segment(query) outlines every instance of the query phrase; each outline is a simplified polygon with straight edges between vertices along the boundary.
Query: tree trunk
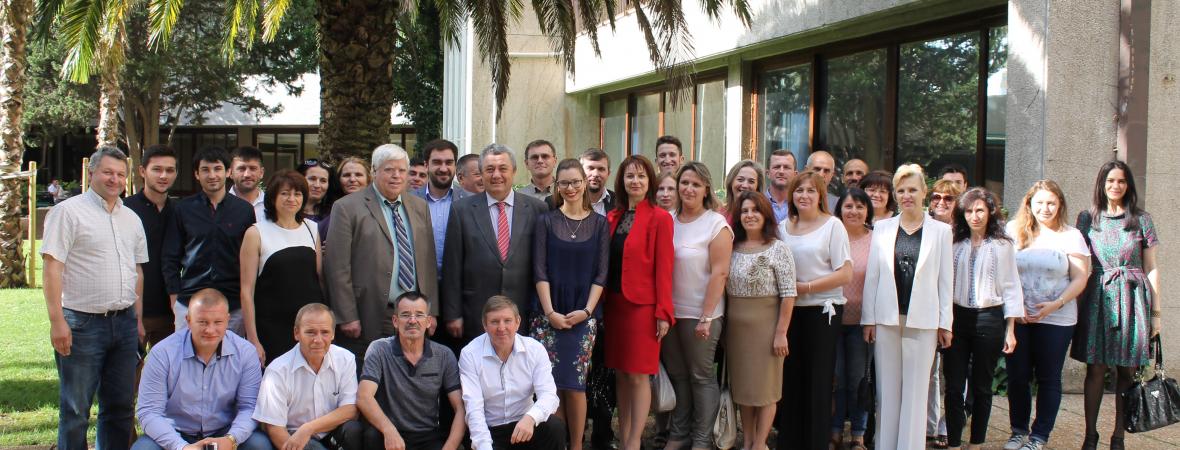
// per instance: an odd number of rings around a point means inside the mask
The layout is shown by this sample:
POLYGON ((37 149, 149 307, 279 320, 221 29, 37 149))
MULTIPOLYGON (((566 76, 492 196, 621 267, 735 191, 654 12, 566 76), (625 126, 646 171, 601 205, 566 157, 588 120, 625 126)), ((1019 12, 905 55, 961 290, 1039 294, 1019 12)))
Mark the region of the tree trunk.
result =
POLYGON ((119 83, 119 73, 120 67, 114 64, 103 63, 100 78, 99 119, 97 129, 97 139, 98 145, 117 145, 119 138, 119 112, 122 101, 122 93, 119 83))
MULTIPOLYGON (((20 171, 24 148, 22 133, 23 97, 26 81, 26 43, 33 4, 32 0, 0 0, 0 92, 0 174, 20 171)), ((27 283, 22 247, 21 218, 22 189, 26 188, 26 181, 21 179, 0 180, 0 288, 25 287, 27 283)))
POLYGON ((392 71, 398 2, 383 0, 348 1, 344 0, 322 0, 318 2, 317 19, 320 34, 319 53, 321 100, 321 119, 319 131, 320 152, 330 161, 337 161, 347 156, 368 154, 377 146, 389 141, 393 92, 392 71))

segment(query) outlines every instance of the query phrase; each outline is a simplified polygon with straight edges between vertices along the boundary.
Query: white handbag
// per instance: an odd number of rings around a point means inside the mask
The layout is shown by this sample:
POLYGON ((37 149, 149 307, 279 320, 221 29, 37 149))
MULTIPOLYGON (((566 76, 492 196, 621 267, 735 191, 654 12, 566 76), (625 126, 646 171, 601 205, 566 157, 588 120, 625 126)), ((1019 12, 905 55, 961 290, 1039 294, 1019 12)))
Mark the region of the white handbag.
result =
POLYGON ((657 373, 652 382, 653 394, 652 398, 653 402, 653 409, 657 412, 668 412, 673 410, 676 405, 676 396, 671 382, 664 365, 660 362, 657 373))
POLYGON ((731 394, 727 368, 725 363, 722 361, 721 376, 721 391, 719 408, 713 430, 714 438, 714 443, 716 447, 722 450, 732 449, 735 445, 737 436, 737 418, 734 405, 731 394))

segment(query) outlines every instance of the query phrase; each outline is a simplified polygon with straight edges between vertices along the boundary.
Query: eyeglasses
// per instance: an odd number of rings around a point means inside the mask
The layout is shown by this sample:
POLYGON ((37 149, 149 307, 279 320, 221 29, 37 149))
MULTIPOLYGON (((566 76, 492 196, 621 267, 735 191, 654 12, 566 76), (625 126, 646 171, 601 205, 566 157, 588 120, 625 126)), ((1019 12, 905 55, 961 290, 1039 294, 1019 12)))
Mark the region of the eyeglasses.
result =
POLYGON ((558 181, 556 184, 559 189, 580 188, 583 184, 585 180, 568 180, 558 181))
POLYGON ((955 201, 955 196, 947 194, 939 194, 935 193, 931 195, 931 203, 943 202, 952 203, 955 201))
POLYGON ((412 319, 416 321, 424 321, 428 318, 428 314, 422 313, 401 313, 397 315, 401 320, 405 321, 409 321, 412 319))

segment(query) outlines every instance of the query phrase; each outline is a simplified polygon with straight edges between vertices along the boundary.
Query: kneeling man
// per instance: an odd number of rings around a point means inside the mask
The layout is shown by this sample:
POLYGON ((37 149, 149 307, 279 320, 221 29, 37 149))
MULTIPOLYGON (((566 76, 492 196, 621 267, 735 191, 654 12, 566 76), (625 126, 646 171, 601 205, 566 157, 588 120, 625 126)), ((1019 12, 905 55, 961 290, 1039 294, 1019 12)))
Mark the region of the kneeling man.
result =
POLYGON ((497 295, 489 298, 482 310, 482 319, 485 332, 462 349, 459 363, 466 417, 474 450, 526 449, 531 450, 565 450, 566 428, 559 418, 552 416, 559 404, 548 353, 542 344, 532 338, 516 334, 522 321, 515 303, 507 297, 497 295))
POLYGON ((420 292, 409 291, 395 298, 393 320, 396 336, 373 340, 366 354, 358 394, 358 407, 371 427, 366 427, 364 435, 366 449, 411 450, 453 450, 459 448, 465 433, 458 364, 453 352, 445 346, 426 338, 431 321, 429 300, 420 292), (452 424, 439 424, 439 398, 444 395, 456 412, 452 424))
POLYGON ((266 368, 253 417, 260 423, 275 447, 284 450, 300 450, 359 449, 361 444, 361 425, 356 419, 356 402, 357 386, 354 354, 333 344, 335 324, 333 315, 328 307, 319 303, 312 303, 302 307, 297 313, 294 327, 295 347, 271 362, 266 368))
POLYGON ((227 330, 230 314, 227 300, 217 289, 207 288, 195 293, 190 299, 185 319, 189 327, 177 331, 153 347, 142 370, 136 414, 143 431, 131 450, 201 450, 206 444, 215 444, 218 450, 267 450, 273 448, 252 418, 261 379, 261 369, 257 351, 249 341, 227 330))

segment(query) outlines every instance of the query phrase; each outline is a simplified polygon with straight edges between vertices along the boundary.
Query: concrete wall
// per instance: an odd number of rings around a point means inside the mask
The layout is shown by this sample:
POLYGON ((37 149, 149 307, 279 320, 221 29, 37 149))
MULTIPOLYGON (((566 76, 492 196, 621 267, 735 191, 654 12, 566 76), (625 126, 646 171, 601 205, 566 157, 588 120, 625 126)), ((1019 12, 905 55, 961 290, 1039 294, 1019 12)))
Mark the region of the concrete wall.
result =
MULTIPOLYGON (((1078 0, 1067 2, 1046 2, 1042 0, 1014 0, 1009 3, 1009 86, 1005 185, 1013 195, 1007 195, 1004 202, 1011 212, 1017 210, 1023 192, 1035 181, 1046 177, 1058 182, 1066 194, 1071 218, 1089 206, 1098 166, 1114 157, 1117 127, 1114 118, 1116 114, 1119 56, 1119 11, 1117 2, 1098 0, 1078 0)), ((1180 24, 1180 6, 1173 2, 1152 2, 1152 15, 1148 125, 1147 172, 1138 191, 1147 211, 1152 212, 1162 244, 1159 251, 1165 330, 1180 325, 1180 309, 1170 302, 1167 294, 1180 284, 1180 270, 1165 263, 1180 256, 1176 243, 1180 236, 1176 224, 1180 214, 1170 203, 1165 184, 1180 176, 1180 161, 1176 159, 1175 143, 1180 141, 1180 131, 1173 125, 1180 110, 1180 94, 1175 81, 1180 64, 1180 39, 1174 34, 1180 24)), ((1085 366, 1072 360, 1066 364, 1066 389, 1079 390, 1085 366)), ((1165 353, 1176 354, 1180 349, 1180 339, 1165 333, 1165 353)), ((1170 368, 1180 366, 1175 357, 1167 363, 1170 368)))

